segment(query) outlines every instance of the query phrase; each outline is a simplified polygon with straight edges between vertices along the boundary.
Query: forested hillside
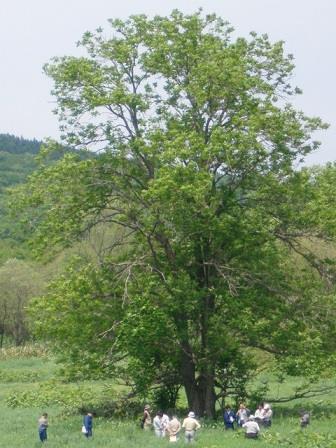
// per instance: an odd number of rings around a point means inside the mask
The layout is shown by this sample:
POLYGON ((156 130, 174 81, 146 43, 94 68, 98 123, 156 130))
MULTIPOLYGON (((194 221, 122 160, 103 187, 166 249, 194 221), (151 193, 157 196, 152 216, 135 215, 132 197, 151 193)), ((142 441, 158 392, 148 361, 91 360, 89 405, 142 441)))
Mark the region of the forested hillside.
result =
POLYGON ((0 134, 0 151, 3 151, 14 154, 27 154, 25 153, 33 154, 38 154, 41 144, 41 142, 35 139, 31 140, 16 136, 8 134, 0 134))
MULTIPOLYGON (((39 262, 34 258, 32 248, 27 242, 27 228, 21 224, 23 220, 13 216, 17 205, 16 199, 9 194, 9 189, 24 183, 32 172, 38 168, 38 164, 35 158, 41 145, 37 140, 30 140, 6 134, 0 134, 0 347, 10 344, 23 345, 30 337, 26 313, 26 307, 31 298, 42 294, 46 285, 53 277, 58 275, 64 268, 72 254, 70 250, 61 251, 58 258, 49 263, 45 260, 39 262)), ((55 152, 44 160, 48 165, 59 159, 61 154, 69 151, 56 144, 55 152)), ((81 152, 79 158, 83 159, 92 156, 85 152, 81 152)), ((77 247, 73 250, 75 254, 86 249, 77 247)))
POLYGON ((7 197, 6 192, 6 188, 24 182, 29 174, 31 174, 36 167, 34 157, 38 152, 41 145, 40 141, 26 139, 7 134, 0 134, 0 263, 9 258, 17 257, 18 258, 26 258, 27 252, 25 247, 17 231, 13 231, 17 224, 9 217, 6 207, 6 203, 7 197))

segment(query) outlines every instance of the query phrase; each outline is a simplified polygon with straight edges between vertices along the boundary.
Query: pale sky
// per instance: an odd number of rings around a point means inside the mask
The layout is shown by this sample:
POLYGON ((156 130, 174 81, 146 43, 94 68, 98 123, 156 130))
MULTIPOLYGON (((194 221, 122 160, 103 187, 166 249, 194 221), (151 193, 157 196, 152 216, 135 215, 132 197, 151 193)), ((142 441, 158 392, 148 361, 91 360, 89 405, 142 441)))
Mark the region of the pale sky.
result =
POLYGON ((334 85, 336 65, 336 0, 160 0, 13 0, 0 0, 0 58, 1 62, 0 83, 0 133, 8 133, 29 138, 43 139, 49 136, 58 138, 58 123, 52 111, 55 105, 50 93, 53 83, 42 73, 42 66, 54 56, 80 54, 75 44, 86 30, 92 31, 99 27, 108 28, 107 18, 125 18, 132 14, 144 13, 148 15, 168 15, 172 9, 177 8, 184 12, 191 13, 202 7, 205 13, 215 12, 227 20, 234 26, 237 35, 247 36, 250 30, 268 34, 272 41, 285 40, 287 51, 295 55, 296 67, 293 83, 303 89, 303 95, 296 100, 296 106, 309 115, 317 115, 331 124, 331 128, 316 137, 323 143, 321 148, 307 160, 309 164, 336 160, 336 89, 334 85))

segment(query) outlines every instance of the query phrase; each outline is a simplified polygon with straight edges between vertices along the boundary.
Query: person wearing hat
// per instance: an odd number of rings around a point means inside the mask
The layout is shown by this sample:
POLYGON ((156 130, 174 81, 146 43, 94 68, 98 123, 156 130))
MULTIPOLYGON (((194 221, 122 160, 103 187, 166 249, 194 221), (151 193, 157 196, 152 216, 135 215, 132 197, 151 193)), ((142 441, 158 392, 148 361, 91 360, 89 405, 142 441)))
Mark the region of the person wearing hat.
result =
POLYGON ((255 420, 255 416, 254 415, 250 415, 245 423, 242 424, 242 426, 245 430, 245 436, 246 438, 250 438, 257 439, 260 431, 260 428, 258 424, 255 420))
POLYGON ((201 426, 195 417, 195 413, 192 411, 190 411, 187 418, 184 419, 182 426, 185 430, 185 441, 188 443, 193 442, 195 438, 195 434, 196 432, 201 426))
POLYGON ((265 402, 264 406, 262 418, 262 422, 263 426, 268 427, 270 427, 272 423, 272 418, 273 412, 270 405, 266 403, 265 402))
POLYGON ((144 411, 142 422, 142 428, 145 430, 150 430, 152 426, 152 420, 150 412, 150 406, 145 404, 144 411))

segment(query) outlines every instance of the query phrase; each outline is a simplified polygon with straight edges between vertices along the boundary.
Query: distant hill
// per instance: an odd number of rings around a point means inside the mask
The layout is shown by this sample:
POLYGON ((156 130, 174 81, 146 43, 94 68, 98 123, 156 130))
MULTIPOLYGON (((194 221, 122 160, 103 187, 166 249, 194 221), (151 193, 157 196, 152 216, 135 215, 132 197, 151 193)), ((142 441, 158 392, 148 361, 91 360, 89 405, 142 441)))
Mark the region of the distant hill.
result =
POLYGON ((6 259, 11 257, 24 258, 28 255, 27 248, 17 229, 17 225, 7 213, 6 208, 6 188, 24 182, 27 178, 36 168, 35 156, 39 152, 42 142, 35 139, 31 140, 7 134, 0 134, 0 263, 6 259))
POLYGON ((35 139, 31 140, 16 136, 8 134, 0 134, 0 151, 2 151, 13 154, 24 154, 22 153, 36 154, 39 152, 42 142, 35 139))
MULTIPOLYGON (((25 258, 29 257, 29 250, 26 245, 26 239, 21 231, 21 227, 8 213, 6 205, 7 196, 6 192, 6 188, 25 182, 28 176, 38 167, 35 158, 40 149, 42 142, 35 139, 31 140, 8 134, 0 134, 0 264, 7 259, 12 257, 21 258, 25 258)), ((75 151, 68 148, 61 148, 60 154, 54 153, 47 159, 52 163, 63 156, 64 152, 70 152, 75 151)), ((86 151, 75 152, 84 159, 96 156, 94 154, 86 151)))
POLYGON ((3 193, 4 188, 12 186, 21 183, 25 181, 28 175, 32 173, 36 167, 36 163, 34 159, 35 155, 29 152, 25 153, 13 153, 2 151, 0 149, 0 193, 3 193))
POLYGON ((31 140, 8 134, 0 134, 0 193, 2 193, 5 187, 13 186, 26 180, 27 176, 33 172, 36 167, 36 164, 34 159, 35 155, 39 152, 42 142, 35 139, 31 140))

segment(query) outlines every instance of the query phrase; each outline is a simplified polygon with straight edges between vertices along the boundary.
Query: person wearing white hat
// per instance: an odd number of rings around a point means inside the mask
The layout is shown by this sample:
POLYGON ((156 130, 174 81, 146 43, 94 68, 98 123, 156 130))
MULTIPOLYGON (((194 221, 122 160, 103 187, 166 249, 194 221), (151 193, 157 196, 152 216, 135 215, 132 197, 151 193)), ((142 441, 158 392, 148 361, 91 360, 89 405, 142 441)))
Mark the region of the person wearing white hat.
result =
POLYGON ((192 411, 190 411, 187 418, 184 419, 182 426, 185 430, 185 441, 188 443, 193 442, 195 438, 195 434, 196 432, 201 426, 195 417, 195 413, 192 411))
POLYGON ((262 419, 262 422, 263 426, 268 427, 270 427, 272 423, 272 420, 273 412, 270 405, 267 403, 264 404, 262 419))
POLYGON ((248 419, 245 423, 242 424, 242 426, 245 430, 245 437, 248 438, 254 438, 254 439, 258 438, 259 432, 260 432, 260 428, 258 424, 255 420, 255 416, 254 415, 250 415, 248 419))

